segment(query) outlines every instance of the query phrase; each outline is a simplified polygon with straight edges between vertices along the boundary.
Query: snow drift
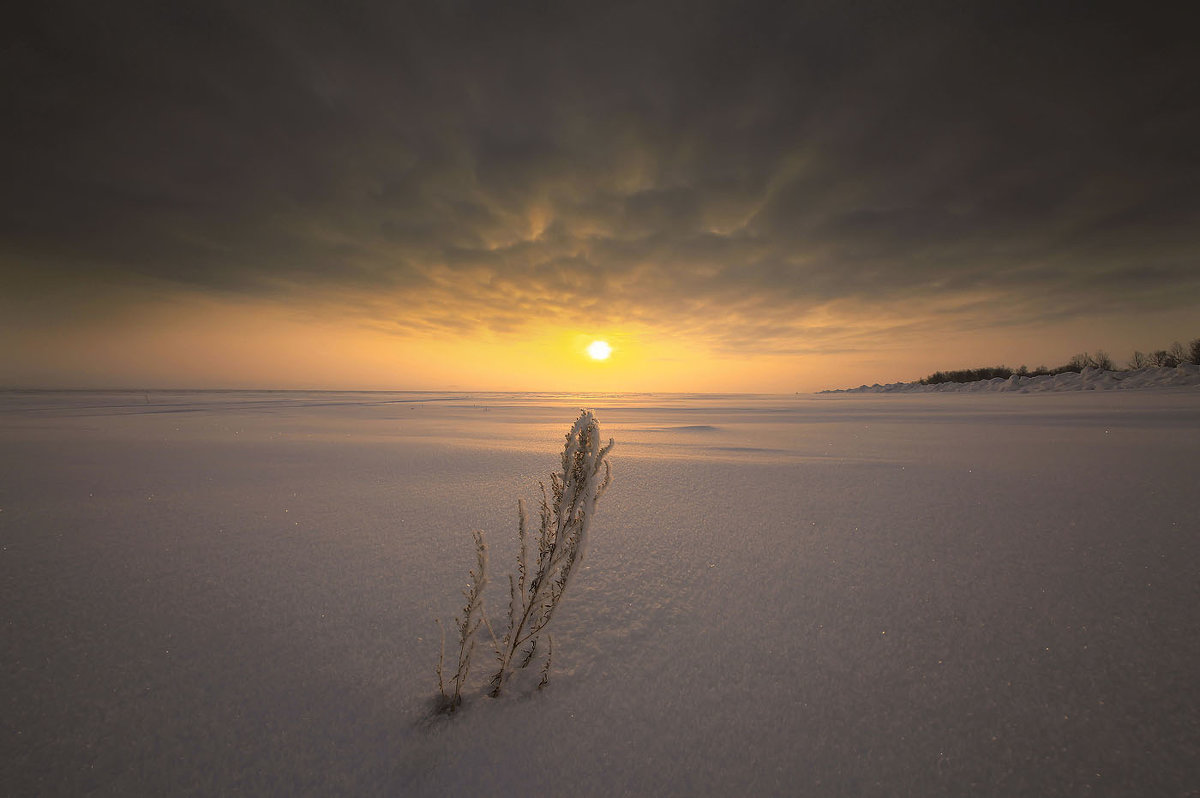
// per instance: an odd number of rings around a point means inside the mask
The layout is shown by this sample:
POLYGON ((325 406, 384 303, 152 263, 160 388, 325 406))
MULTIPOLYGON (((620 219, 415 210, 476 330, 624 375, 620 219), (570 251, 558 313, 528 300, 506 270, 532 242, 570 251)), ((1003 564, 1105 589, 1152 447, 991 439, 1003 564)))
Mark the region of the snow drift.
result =
POLYGON ((825 391, 821 393, 946 393, 1017 392, 1022 393, 1160 388, 1167 387, 1200 387, 1200 365, 1185 363, 1174 368, 1150 367, 1129 371, 1107 371, 1087 366, 1080 373, 1070 372, 1032 377, 1014 375, 1006 379, 1001 377, 964 383, 948 382, 929 384, 917 382, 865 385, 856 388, 825 391))

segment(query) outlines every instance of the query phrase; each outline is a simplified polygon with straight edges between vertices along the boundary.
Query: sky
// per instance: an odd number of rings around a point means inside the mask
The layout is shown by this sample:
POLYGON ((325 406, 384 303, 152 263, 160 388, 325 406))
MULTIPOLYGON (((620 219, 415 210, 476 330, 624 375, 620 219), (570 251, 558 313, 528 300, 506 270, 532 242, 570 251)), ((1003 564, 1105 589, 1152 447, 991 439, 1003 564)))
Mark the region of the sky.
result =
POLYGON ((798 392, 919 378, 935 370, 1000 364, 1058 365, 1077 352, 1105 350, 1116 359, 1200 336, 1200 74, 1191 25, 1162 6, 1004 2, 557 3, 383 2, 50 2, 19 11, 4 25, 0 78, 6 120, 0 133, 0 387, 133 387, 798 392), (613 346, 607 361, 587 357, 595 339, 613 346))

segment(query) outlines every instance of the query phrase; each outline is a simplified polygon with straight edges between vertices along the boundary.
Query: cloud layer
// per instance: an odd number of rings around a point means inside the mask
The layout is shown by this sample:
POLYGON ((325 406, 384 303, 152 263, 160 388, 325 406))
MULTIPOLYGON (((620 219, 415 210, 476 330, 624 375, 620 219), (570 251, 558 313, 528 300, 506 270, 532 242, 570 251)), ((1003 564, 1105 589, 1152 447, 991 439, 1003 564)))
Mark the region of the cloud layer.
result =
POLYGON ((462 3, 248 4, 196 3, 43 4, 11 32, 5 94, 13 123, 3 150, 6 180, 0 212, 0 274, 12 293, 88 295, 87 285, 106 285, 105 303, 179 291, 290 303, 406 335, 506 335, 583 313, 603 324, 687 336, 728 352, 821 352, 875 337, 1200 306, 1200 180, 1195 57, 1183 21, 1114 12, 989 3, 532 4, 462 3))

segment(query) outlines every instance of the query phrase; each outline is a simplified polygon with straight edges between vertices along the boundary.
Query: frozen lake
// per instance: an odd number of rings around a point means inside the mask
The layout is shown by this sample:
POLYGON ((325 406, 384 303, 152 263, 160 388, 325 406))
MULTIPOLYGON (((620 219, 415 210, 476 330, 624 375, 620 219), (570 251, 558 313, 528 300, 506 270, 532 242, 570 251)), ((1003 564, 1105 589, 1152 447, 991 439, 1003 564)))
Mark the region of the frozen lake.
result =
MULTIPOLYGON (((254 392, 0 392, 0 590, 4 612, 0 785, 10 795, 915 795, 1189 795, 1200 789, 1200 389, 1081 393, 805 396, 615 396, 254 392), (614 484, 600 504, 585 562, 554 623, 555 665, 548 690, 490 699, 474 693, 458 717, 431 720, 440 619, 454 616, 472 559, 470 529, 485 530, 493 553, 489 613, 502 615, 516 539, 516 504, 557 466, 563 438, 581 405, 594 409, 605 436, 614 437, 614 484)), ((480 651, 475 682, 481 686, 491 657, 480 651)))

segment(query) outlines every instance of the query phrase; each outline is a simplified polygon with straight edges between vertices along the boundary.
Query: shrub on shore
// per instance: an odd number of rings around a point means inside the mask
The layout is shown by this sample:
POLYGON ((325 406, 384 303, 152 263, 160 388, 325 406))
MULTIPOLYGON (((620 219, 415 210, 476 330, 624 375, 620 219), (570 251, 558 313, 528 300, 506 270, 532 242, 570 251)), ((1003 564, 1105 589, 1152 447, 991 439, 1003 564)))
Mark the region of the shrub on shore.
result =
MULTIPOLYGON (((969 369, 938 371, 919 380, 920 384, 929 385, 949 382, 964 383, 998 378, 1006 379, 1014 375, 1031 377, 1053 375, 1069 372, 1079 373, 1088 367, 1109 371, 1120 370, 1109 355, 1102 350, 1092 354, 1085 352, 1074 356, 1064 365, 1052 368, 1040 366, 1031 370, 1023 365, 1014 370, 1004 365, 969 369)), ((1128 362, 1127 371, 1150 367, 1176 367, 1184 363, 1200 364, 1200 337, 1191 341, 1187 347, 1177 341, 1167 348, 1147 354, 1136 350, 1128 362)))

